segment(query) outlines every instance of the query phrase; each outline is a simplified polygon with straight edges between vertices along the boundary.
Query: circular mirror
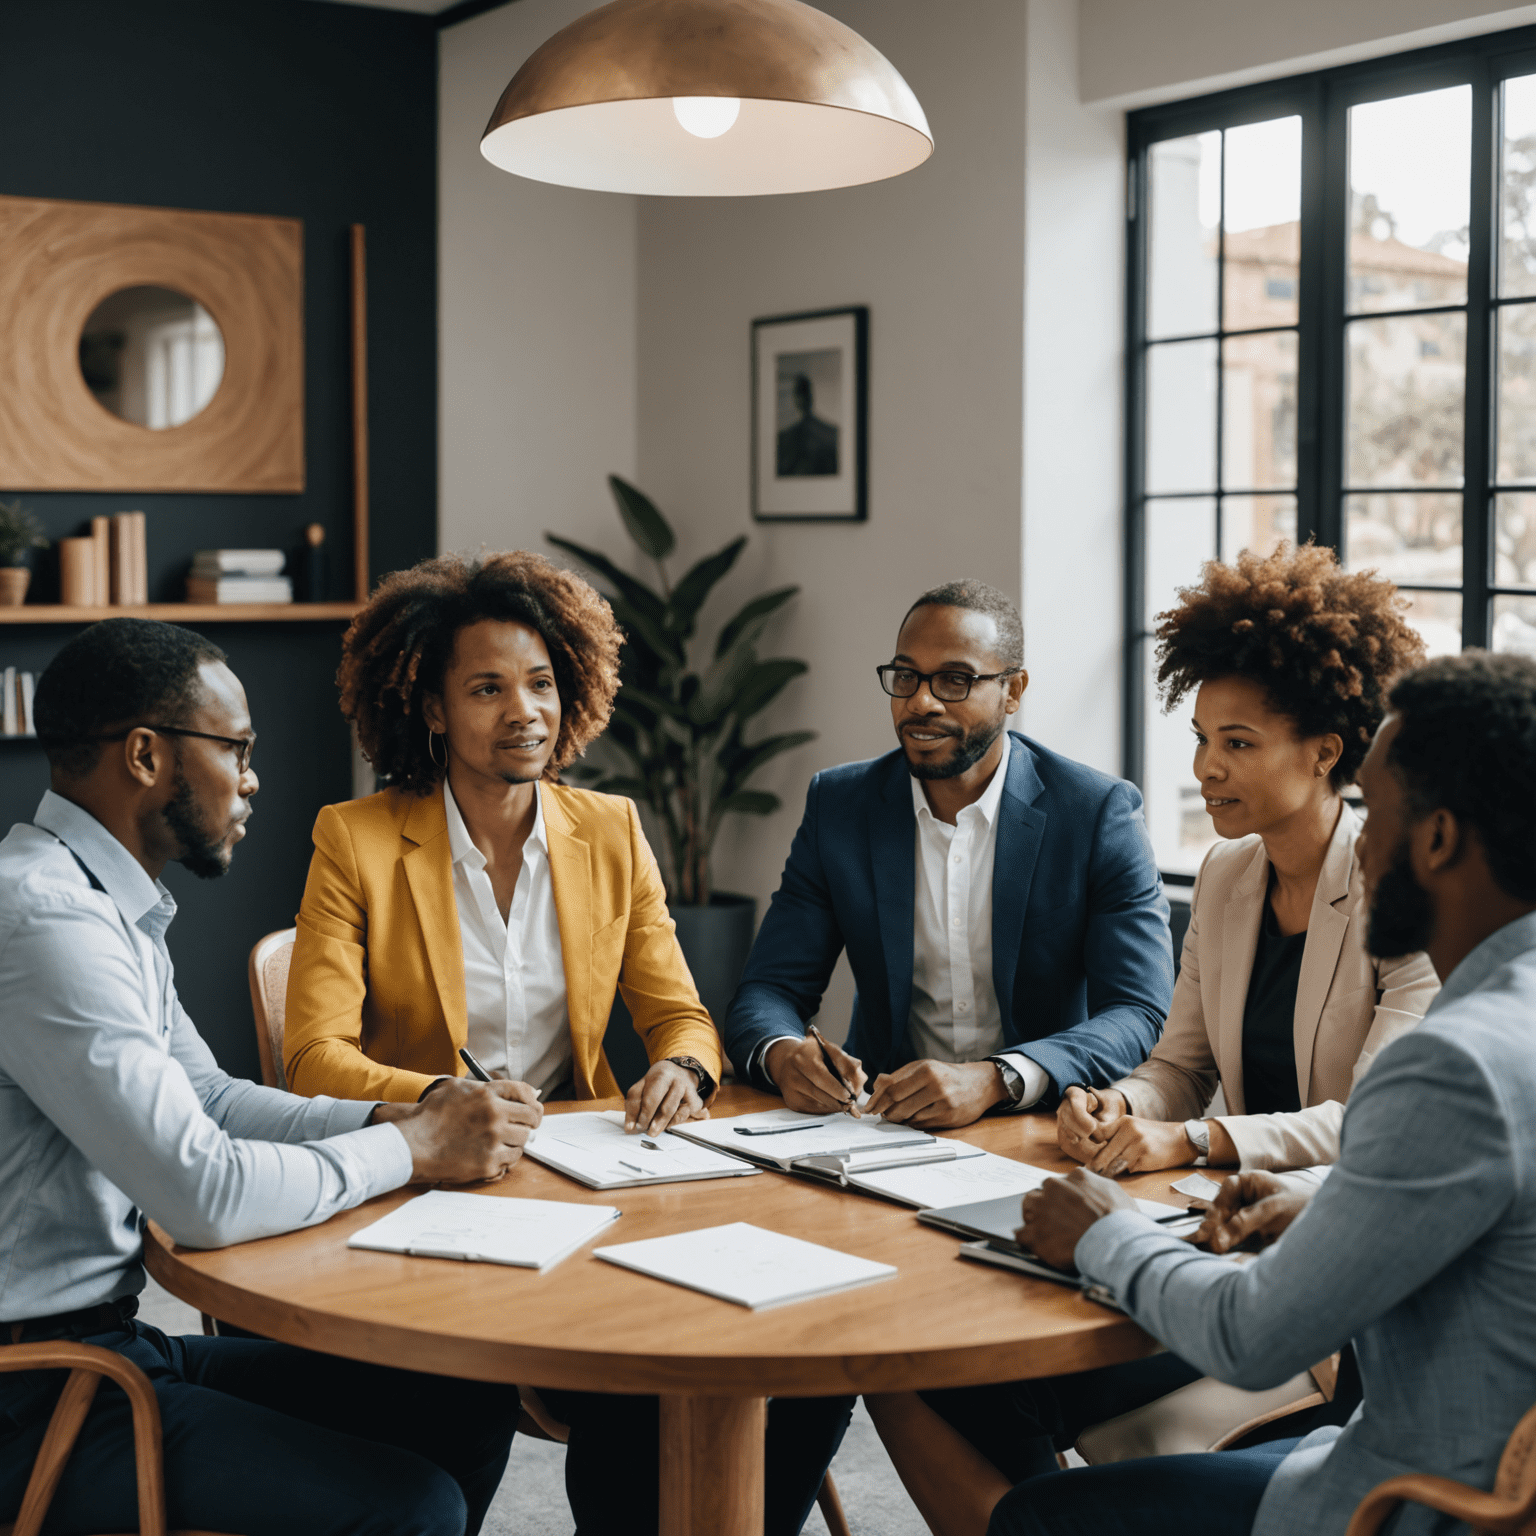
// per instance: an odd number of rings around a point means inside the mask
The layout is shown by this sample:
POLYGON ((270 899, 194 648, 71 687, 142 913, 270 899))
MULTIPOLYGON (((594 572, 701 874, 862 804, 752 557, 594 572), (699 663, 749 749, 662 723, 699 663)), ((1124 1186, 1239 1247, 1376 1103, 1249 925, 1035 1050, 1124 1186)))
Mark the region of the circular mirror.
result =
POLYGON ((121 419, 156 431, 181 425, 200 413, 216 395, 225 367, 224 338, 212 316, 195 300, 164 287, 140 286, 117 291, 99 304, 86 321, 79 342, 79 364, 84 380, 98 402, 121 419))

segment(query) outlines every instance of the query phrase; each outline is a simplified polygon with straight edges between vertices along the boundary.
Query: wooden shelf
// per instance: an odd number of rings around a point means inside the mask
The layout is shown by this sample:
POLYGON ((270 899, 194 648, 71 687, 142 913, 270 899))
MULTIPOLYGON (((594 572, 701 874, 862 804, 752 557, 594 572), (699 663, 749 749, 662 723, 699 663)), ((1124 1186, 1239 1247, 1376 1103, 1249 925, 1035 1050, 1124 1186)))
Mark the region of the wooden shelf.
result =
POLYGON ((362 607, 357 602, 339 602, 278 604, 234 604, 164 603, 125 607, 96 607, 55 604, 0 606, 0 624, 86 624, 113 617, 134 617, 184 623, 235 622, 308 622, 350 620, 362 607))

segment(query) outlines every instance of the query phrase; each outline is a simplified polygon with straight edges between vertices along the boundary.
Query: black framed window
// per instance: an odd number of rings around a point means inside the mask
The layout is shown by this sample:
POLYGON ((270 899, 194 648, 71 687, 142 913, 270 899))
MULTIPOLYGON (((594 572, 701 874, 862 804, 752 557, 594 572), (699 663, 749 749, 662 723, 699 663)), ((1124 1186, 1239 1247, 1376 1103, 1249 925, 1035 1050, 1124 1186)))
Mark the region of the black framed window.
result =
POLYGON ((1191 875, 1213 838, 1190 768, 1188 709, 1163 717, 1153 688, 1152 622, 1207 559, 1311 537, 1335 547, 1350 568, 1375 568, 1397 581, 1432 654, 1478 645, 1536 654, 1536 27, 1136 112, 1129 119, 1125 773, 1143 787, 1154 847, 1165 872, 1191 875))

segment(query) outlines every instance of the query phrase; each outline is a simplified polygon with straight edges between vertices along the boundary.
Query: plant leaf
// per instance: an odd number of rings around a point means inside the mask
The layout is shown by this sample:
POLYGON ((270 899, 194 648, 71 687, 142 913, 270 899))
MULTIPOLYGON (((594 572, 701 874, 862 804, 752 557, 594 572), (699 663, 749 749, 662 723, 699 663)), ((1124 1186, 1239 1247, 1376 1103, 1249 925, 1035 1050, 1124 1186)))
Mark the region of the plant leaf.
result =
POLYGON ((624 796, 642 802, 649 801, 649 788, 643 779, 629 776, 615 775, 603 779, 593 787, 599 792, 624 796))
POLYGON ((699 692, 688 707, 688 717, 695 726, 706 730, 715 726, 734 710, 740 693, 751 677, 757 665, 755 655, 749 645, 738 645, 730 653, 713 663, 704 676, 699 692))
POLYGON ((717 815, 732 811, 762 816, 770 814, 780 808, 782 802, 779 796, 767 792, 750 790, 740 790, 716 802, 715 808, 717 815))
POLYGON ((816 739, 817 733, 813 731, 794 731, 771 736, 749 746, 723 747, 718 758, 724 777, 723 793, 727 796, 735 791, 754 773, 775 756, 816 739))
POLYGON ((637 488, 615 475, 609 475, 608 482, 627 532, 643 553, 658 561, 670 554, 675 547, 675 535, 664 517, 651 501, 637 488))
POLYGON ((626 699, 638 703, 662 719, 684 720, 687 716, 679 704, 663 695, 640 688, 633 684, 627 684, 621 689, 618 700, 626 699))
POLYGON ((790 681, 808 671, 807 663, 796 659, 778 658, 757 663, 738 694, 732 706, 738 718, 744 720, 767 706, 790 681))
POLYGON ((609 598, 616 619, 632 639, 638 638, 652 653, 659 666, 681 664, 683 657, 679 643, 670 636, 659 622, 646 615, 629 603, 625 598, 616 595, 609 598))
POLYGON ((789 586, 763 595, 751 601, 731 620, 722 629, 716 643, 716 656, 722 656, 734 644, 740 634, 756 621, 765 621, 768 616, 800 591, 799 586, 789 586))
POLYGON ((546 536, 547 541, 577 558, 612 584, 635 609, 645 614, 657 624, 661 623, 666 607, 666 601, 647 585, 620 568, 605 555, 547 531, 546 536))
POLYGON ((715 554, 702 559, 689 570, 673 589, 665 620, 669 630, 685 638, 691 637, 694 631, 698 611, 714 586, 732 566, 747 542, 746 536, 740 536, 715 554))

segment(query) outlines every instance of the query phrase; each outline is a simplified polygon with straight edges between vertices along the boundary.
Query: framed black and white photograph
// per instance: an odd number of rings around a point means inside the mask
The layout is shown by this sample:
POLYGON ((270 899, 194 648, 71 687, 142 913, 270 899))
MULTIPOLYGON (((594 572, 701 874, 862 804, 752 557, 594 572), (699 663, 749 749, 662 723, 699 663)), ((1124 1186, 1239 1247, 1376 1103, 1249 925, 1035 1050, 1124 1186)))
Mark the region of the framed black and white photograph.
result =
POLYGON ((752 326, 752 514, 759 521, 864 520, 867 514, 867 388, 868 308, 854 307, 758 319, 752 326))

